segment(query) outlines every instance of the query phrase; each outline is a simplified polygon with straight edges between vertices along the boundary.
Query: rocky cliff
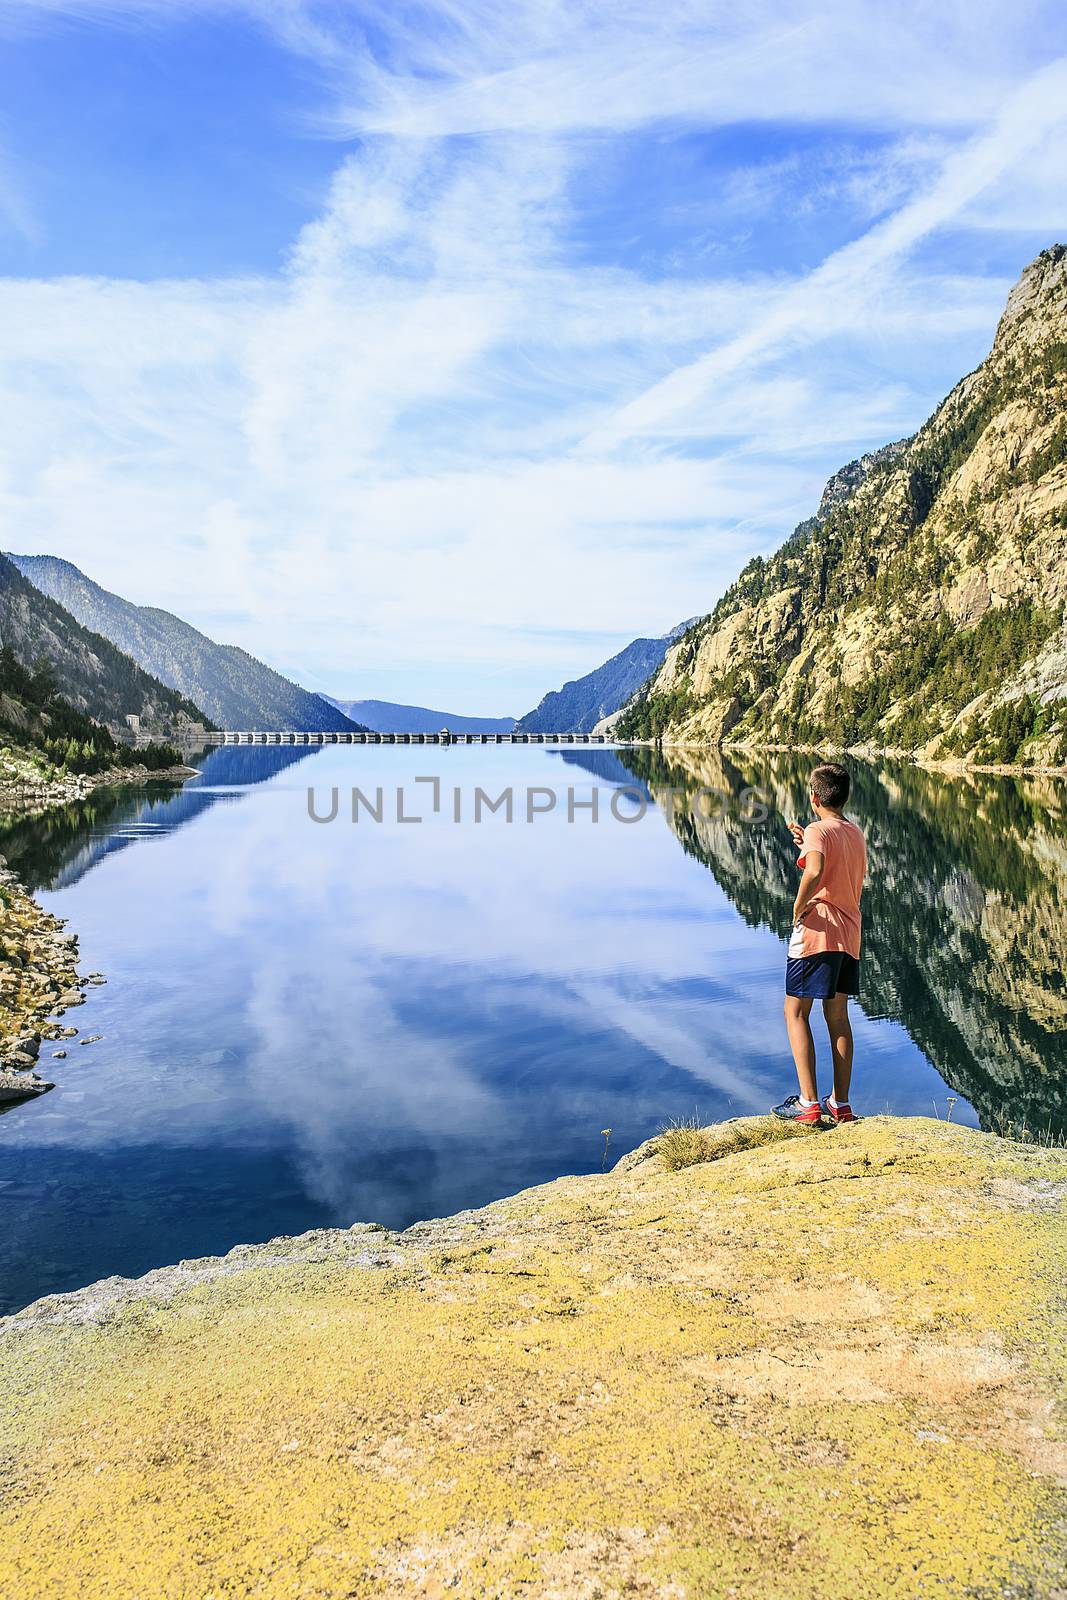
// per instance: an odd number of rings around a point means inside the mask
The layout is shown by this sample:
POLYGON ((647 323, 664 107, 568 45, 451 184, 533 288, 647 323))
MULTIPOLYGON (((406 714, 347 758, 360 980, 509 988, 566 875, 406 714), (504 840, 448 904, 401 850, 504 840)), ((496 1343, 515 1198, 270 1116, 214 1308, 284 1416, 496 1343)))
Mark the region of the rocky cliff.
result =
POLYGON ((954 389, 915 436, 849 465, 831 480, 818 511, 770 559, 753 559, 710 614, 689 628, 624 715, 619 732, 628 737, 662 737, 666 743, 812 743, 915 751, 927 758, 1060 763, 1067 759, 1067 327, 1067 245, 1044 250, 1024 273, 1008 299, 989 357, 954 389))

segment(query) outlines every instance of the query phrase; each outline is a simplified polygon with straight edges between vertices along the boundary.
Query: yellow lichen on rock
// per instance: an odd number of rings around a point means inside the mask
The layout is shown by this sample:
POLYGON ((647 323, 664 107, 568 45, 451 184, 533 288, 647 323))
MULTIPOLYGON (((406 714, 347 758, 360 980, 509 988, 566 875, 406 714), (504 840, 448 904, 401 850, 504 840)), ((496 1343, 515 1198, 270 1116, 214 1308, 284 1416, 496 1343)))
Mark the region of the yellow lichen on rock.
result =
POLYGON ((1016 1594, 1053 1600, 1064 1570, 1061 1440, 1054 1402, 1062 1392, 1063 1323, 1053 1305, 1063 1266, 1067 1153, 1026 1148, 945 1124, 879 1118, 668 1172, 656 1156, 602 1176, 563 1179, 484 1209, 393 1235, 365 1228, 309 1235, 46 1301, 0 1326, 4 1421, 0 1591, 23 1596, 315 1596, 756 1597, 779 1600, 1016 1594))

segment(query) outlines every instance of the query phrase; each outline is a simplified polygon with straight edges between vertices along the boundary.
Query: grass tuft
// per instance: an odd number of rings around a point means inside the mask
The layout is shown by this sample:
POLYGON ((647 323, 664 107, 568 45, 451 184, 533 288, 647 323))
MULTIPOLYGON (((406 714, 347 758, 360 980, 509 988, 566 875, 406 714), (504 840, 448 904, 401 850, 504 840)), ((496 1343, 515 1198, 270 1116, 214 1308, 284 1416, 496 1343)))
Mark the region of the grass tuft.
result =
POLYGON ((1033 1145, 1047 1149, 1067 1149, 1067 1129, 1049 1119, 1042 1125, 1031 1126, 1026 1118, 1019 1121, 1002 1112, 993 1114, 989 1121, 989 1131, 1008 1141, 1033 1145))
POLYGON ((671 1122, 657 1137, 656 1153, 662 1157, 667 1170, 674 1171, 699 1163, 717 1160, 729 1155, 811 1133, 815 1130, 808 1126, 783 1121, 771 1116, 759 1118, 748 1118, 720 1125, 702 1126, 693 1119, 671 1122))

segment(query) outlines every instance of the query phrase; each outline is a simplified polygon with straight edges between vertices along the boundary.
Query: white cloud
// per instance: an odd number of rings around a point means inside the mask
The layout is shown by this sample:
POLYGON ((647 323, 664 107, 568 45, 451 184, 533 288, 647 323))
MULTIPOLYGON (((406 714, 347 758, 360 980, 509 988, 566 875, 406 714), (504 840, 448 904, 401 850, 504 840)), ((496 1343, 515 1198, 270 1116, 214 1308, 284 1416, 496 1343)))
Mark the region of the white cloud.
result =
POLYGON ((870 127, 969 125, 991 115, 1018 76, 1040 61, 1041 25, 1054 16, 1046 6, 1025 4, 1008 12, 995 0, 960 8, 929 8, 901 1, 874 6, 836 0, 814 7, 803 0, 758 0, 743 7, 701 0, 664 7, 644 0, 618 5, 532 0, 474 0, 463 5, 429 4, 404 9, 389 31, 389 71, 362 61, 356 98, 336 113, 340 129, 426 135, 515 130, 538 133, 581 128, 624 129, 673 118, 714 126, 741 121, 855 122, 870 127))
POLYGON ((1038 72, 1010 97, 988 130, 948 156, 934 180, 883 221, 829 256, 818 268, 785 290, 772 310, 732 340, 672 373, 624 407, 588 441, 594 450, 616 445, 630 434, 670 431, 673 417, 685 417, 718 384, 740 370, 750 371, 771 355, 828 338, 842 321, 868 315, 870 287, 884 283, 886 271, 930 233, 947 224, 1034 151, 1060 141, 1067 122, 1067 57, 1038 72))
MULTIPOLYGON (((242 7, 320 68, 334 131, 373 132, 340 162, 323 213, 303 229, 279 275, 234 281, 0 281, 0 543, 64 555, 119 592, 178 611, 322 687, 431 702, 445 693, 461 710, 522 711, 556 681, 588 669, 634 634, 659 631, 708 606, 753 549, 766 549, 814 507, 823 475, 853 453, 912 429, 949 384, 981 355, 1008 287, 1006 276, 952 271, 915 249, 947 228, 1045 228, 1053 216, 1065 81, 1062 64, 1028 76, 1026 8, 1009 28, 994 5, 939 19, 919 8, 744 11, 722 7, 459 6, 381 17, 362 39, 359 8, 250 3, 242 7), (622 160, 612 133, 669 116, 707 127, 771 114, 797 122, 848 120, 850 130, 779 156, 724 168, 714 216, 692 201, 693 233, 772 214, 783 196, 835 209, 850 239, 807 273, 763 249, 760 268, 674 269, 667 254, 636 269, 581 246, 582 208, 603 169, 622 160)), ((195 7, 0 1, 0 20, 17 27, 53 14, 161 25, 195 7)))

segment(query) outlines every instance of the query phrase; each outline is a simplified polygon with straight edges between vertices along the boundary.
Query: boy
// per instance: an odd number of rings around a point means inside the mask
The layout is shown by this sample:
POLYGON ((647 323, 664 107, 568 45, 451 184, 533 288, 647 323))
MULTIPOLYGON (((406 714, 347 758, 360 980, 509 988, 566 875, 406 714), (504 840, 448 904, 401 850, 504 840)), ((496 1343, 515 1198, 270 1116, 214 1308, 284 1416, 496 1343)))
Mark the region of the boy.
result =
POLYGON ((781 1118, 815 1125, 826 1115, 835 1124, 854 1120, 849 1101, 854 1041, 848 1014, 848 996, 857 992, 861 934, 860 900, 866 868, 866 846, 862 831, 841 813, 850 793, 849 773, 841 765, 829 763, 816 766, 810 777, 810 802, 818 820, 804 828, 796 821, 790 824, 802 872, 793 910, 793 931, 787 951, 785 1019, 801 1091, 772 1109, 781 1118), (814 999, 821 999, 830 1038, 833 1061, 834 1092, 820 1103, 817 1090, 815 1048, 809 1020, 814 999))

